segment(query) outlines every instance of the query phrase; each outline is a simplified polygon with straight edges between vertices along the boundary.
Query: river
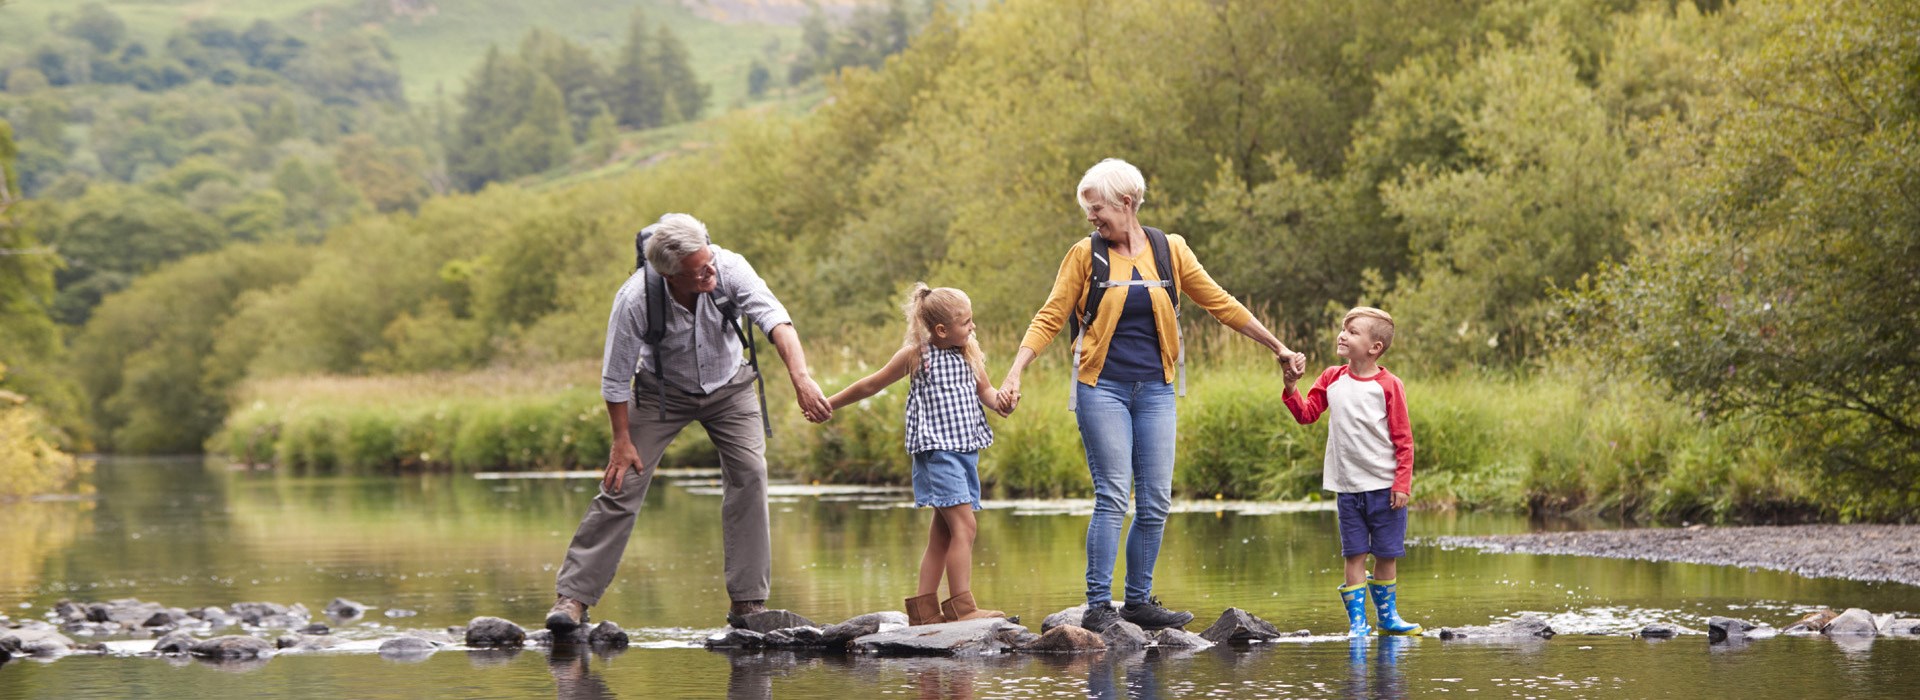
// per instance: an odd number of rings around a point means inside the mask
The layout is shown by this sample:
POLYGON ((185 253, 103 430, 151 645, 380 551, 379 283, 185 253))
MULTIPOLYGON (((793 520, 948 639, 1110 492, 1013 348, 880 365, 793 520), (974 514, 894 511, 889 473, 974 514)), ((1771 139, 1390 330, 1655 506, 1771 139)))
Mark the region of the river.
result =
MULTIPOLYGON (((1860 607, 1879 613, 1920 611, 1920 588, 1713 566, 1565 556, 1496 554, 1415 543, 1401 564, 1402 615, 1429 627, 1487 624, 1530 610, 1548 615, 1559 637, 1495 643, 1418 638, 1347 641, 1337 593, 1340 571, 1333 513, 1319 504, 1189 502, 1170 519, 1155 590, 1171 607, 1196 612, 1195 632, 1228 607, 1247 609, 1285 630, 1308 629, 1315 637, 1194 652, 910 659, 707 651, 697 643, 723 623, 717 475, 691 469, 662 477, 651 492, 617 581, 592 616, 627 627, 635 646, 614 654, 443 651, 408 664, 352 652, 287 654, 239 665, 117 654, 12 661, 0 667, 0 698, 164 697, 1084 697, 1658 697, 1911 697, 1920 640, 1893 638, 1852 642, 1784 636, 1725 646, 1695 635, 1657 642, 1618 634, 1658 620, 1704 630, 1707 616, 1726 615, 1782 627, 1815 606, 1860 607)), ((315 477, 232 469, 219 459, 112 459, 100 463, 92 498, 6 505, 0 513, 0 611, 16 620, 42 618, 56 602, 133 598, 186 608, 250 601, 301 603, 316 612, 336 596, 368 604, 372 612, 333 631, 349 639, 376 639, 413 628, 440 629, 489 614, 536 626, 550 603, 554 570, 596 485, 592 478, 489 478, 443 474, 369 477, 315 477)), ((911 591, 928 516, 901 490, 780 484, 773 489, 774 605, 825 623, 899 606, 911 591)), ((991 502, 981 516, 974 591, 982 604, 1022 615, 1029 626, 1079 600, 1086 504, 1076 501, 991 502)), ((1531 520, 1511 515, 1415 511, 1410 532, 1416 538, 1603 527, 1605 523, 1531 520)))

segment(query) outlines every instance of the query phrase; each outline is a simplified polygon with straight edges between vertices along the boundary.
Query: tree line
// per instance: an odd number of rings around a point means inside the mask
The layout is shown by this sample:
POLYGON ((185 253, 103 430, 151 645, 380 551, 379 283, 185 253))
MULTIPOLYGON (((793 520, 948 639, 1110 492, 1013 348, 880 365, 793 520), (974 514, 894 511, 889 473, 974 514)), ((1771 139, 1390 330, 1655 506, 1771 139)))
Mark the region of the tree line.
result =
MULTIPOLYGON (((936 8, 903 52, 831 78, 829 100, 806 115, 723 118, 727 136, 713 148, 617 178, 536 191, 510 185, 425 201, 415 215, 371 217, 339 228, 281 278, 196 297, 204 323, 174 339, 141 324, 163 301, 252 262, 224 250, 110 298, 76 342, 106 440, 126 447, 121 435, 204 435, 212 413, 186 432, 163 430, 180 410, 131 411, 175 394, 210 407, 239 378, 317 372, 361 374, 552 362, 597 356, 609 297, 631 268, 631 230, 667 210, 696 212, 721 244, 749 255, 814 338, 851 337, 893 324, 898 293, 916 279, 967 289, 988 335, 1017 331, 1042 298, 1065 248, 1086 232, 1070 188, 1088 164, 1117 155, 1144 167, 1150 182, 1143 222, 1187 235, 1215 279, 1267 315, 1292 345, 1314 348, 1340 310, 1359 302, 1388 308, 1400 321, 1395 370, 1407 376, 1566 373, 1602 387, 1646 381, 1710 426, 1747 432, 1794 456, 1815 499, 1791 506, 1853 518, 1909 519, 1920 505, 1914 329, 1920 327, 1920 207, 1914 206, 1915 76, 1920 9, 1892 0, 1745 3, 1529 0, 1325 2, 1009 0, 959 17, 936 8), (161 382, 168 347, 211 347, 195 369, 161 382)), ((1659 455, 1664 470, 1720 456, 1659 455)), ((1525 489, 1576 501, 1601 494, 1525 489)))

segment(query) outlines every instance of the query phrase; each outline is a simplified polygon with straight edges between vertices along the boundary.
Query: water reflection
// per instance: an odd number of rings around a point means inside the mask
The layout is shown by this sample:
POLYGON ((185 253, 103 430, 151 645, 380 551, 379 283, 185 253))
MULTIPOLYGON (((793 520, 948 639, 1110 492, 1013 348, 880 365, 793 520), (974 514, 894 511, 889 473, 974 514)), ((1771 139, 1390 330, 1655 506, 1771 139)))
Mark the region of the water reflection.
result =
POLYGON ((1407 685, 1400 666, 1400 660, 1410 646, 1416 643, 1416 638, 1401 636, 1379 636, 1349 639, 1349 653, 1350 671, 1346 693, 1348 697, 1360 697, 1396 699, 1407 697, 1407 685))
MULTIPOLYGON (((588 648, 574 644, 557 644, 552 649, 547 661, 547 670, 554 680, 557 699, 562 700, 609 700, 616 697, 603 678, 591 668, 593 655, 588 648)), ((610 659, 612 654, 602 658, 610 659)))
POLYGON ((1157 660, 1149 660, 1147 651, 1137 650, 1132 652, 1123 653, 1111 652, 1102 654, 1090 664, 1087 689, 1089 697, 1101 700, 1112 700, 1120 698, 1130 698, 1136 700, 1156 700, 1161 697, 1161 684, 1157 674, 1158 666, 1157 660))

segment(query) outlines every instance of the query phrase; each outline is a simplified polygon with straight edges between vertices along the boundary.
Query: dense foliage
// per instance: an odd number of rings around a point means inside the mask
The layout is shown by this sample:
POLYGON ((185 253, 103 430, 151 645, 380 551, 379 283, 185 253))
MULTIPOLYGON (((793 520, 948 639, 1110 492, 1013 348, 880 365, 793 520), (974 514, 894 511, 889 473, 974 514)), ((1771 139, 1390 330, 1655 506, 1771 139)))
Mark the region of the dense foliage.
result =
MULTIPOLYGON (((210 432, 235 381, 314 373, 375 374, 549 365, 597 357, 610 295, 631 268, 631 231, 665 211, 690 211, 709 223, 717 243, 747 254, 792 309, 822 368, 849 369, 884 358, 887 342, 831 346, 819 340, 888 337, 903 287, 918 279, 968 290, 999 361, 1044 294, 1064 250, 1087 230, 1070 187, 1100 157, 1139 163, 1151 182, 1142 221, 1187 235, 1211 273, 1301 348, 1317 349, 1339 311, 1359 301, 1385 306, 1401 320, 1390 362, 1402 376, 1493 377, 1522 389, 1484 393, 1511 409, 1446 413, 1447 396, 1421 410, 1459 431, 1434 454, 1436 473, 1487 474, 1535 507, 1674 515, 1800 513, 1897 520, 1916 515, 1914 297, 1920 296, 1914 207, 1915 13, 1907 4, 1869 0, 1719 3, 1618 0, 1312 1, 1198 0, 1007 0, 958 16, 937 5, 917 16, 897 2, 855 17, 840 37, 806 29, 800 73, 831 70, 828 99, 805 115, 736 111, 713 121, 719 142, 614 178, 545 187, 501 183, 575 157, 619 129, 660 125, 701 113, 705 99, 677 91, 668 70, 633 70, 635 60, 671 63, 665 35, 637 24, 611 61, 542 31, 476 67, 456 117, 401 119, 444 136, 451 193, 372 196, 363 184, 393 170, 306 158, 309 207, 351 213, 279 275, 210 295, 186 291, 233 253, 202 254, 199 272, 150 274, 145 261, 60 273, 76 309, 143 274, 137 293, 111 297, 76 344, 78 355, 129 333, 200 359, 166 390, 203 394, 150 416, 196 441, 210 432), (1473 447, 1506 434, 1481 425, 1524 414, 1536 379, 1574 415, 1568 448, 1507 452, 1473 447), (210 307, 176 336, 139 336, 141 310, 188 297, 210 307), (1679 398, 1622 396, 1619 387, 1655 387, 1679 398), (333 180, 350 183, 351 207, 326 196, 333 180), (1470 462, 1492 453, 1513 462, 1495 470, 1470 462), (1659 416, 1634 432, 1633 413, 1659 416)), ((48 219, 48 230, 94 229, 178 217, 157 257, 279 237, 238 233, 245 218, 192 195, 223 180, 185 156, 130 180, 119 218, 82 210, 48 219)), ((1207 439, 1250 451, 1209 453, 1187 488, 1263 496, 1294 492, 1287 475, 1246 482, 1212 468, 1263 454, 1273 442, 1229 440, 1230 430, 1207 439)), ((103 429, 121 438, 159 433, 122 409, 102 408, 103 429)), ((134 385, 124 378, 88 380, 96 402, 134 385)), ((418 143, 373 130, 372 152, 418 143)), ((1031 448, 1032 468, 1046 472, 1052 451, 1031 448)), ((268 160, 281 169, 297 148, 268 160)))

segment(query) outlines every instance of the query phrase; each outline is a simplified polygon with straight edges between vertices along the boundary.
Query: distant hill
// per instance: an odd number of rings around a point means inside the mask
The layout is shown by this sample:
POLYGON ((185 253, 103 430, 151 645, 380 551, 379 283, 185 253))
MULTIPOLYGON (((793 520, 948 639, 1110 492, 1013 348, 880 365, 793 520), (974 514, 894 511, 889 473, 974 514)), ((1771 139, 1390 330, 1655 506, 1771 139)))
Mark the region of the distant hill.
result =
MULTIPOLYGON (((280 23, 298 34, 318 35, 348 27, 378 25, 390 38, 410 100, 430 99, 438 85, 455 95, 490 44, 510 48, 532 27, 545 27, 602 52, 610 52, 622 42, 634 11, 643 11, 650 25, 666 24, 689 45, 696 74, 713 85, 713 104, 721 111, 747 95, 747 72, 754 57, 788 55, 799 49, 799 22, 809 10, 805 0, 397 0, 105 0, 104 4, 126 19, 130 38, 153 45, 162 44, 169 33, 194 19, 226 19, 238 24, 264 19, 280 23)), ((82 3, 71 0, 0 0, 0 59, 27 40, 49 32, 49 20, 72 14, 82 3)), ((877 0, 816 0, 831 15, 877 0)))

